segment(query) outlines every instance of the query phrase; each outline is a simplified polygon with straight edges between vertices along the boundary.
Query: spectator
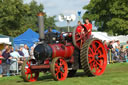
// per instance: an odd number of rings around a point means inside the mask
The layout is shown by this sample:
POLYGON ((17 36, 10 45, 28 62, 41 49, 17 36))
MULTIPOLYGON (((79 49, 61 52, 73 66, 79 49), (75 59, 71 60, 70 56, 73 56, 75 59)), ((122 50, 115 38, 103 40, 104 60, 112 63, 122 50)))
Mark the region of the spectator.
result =
POLYGON ((23 51, 23 47, 21 46, 18 51, 19 55, 23 57, 20 59, 25 60, 24 55, 25 54, 21 51, 23 51))
POLYGON ((17 64, 22 64, 24 62, 19 59, 23 57, 19 55, 21 54, 19 54, 17 49, 11 53, 10 54, 12 58, 13 61, 17 61, 19 63, 17 64))
POLYGON ((120 57, 119 55, 119 61, 122 62, 126 59, 125 58, 126 53, 125 48, 124 50, 122 45, 119 52, 120 54, 119 53, 120 57))
POLYGON ((2 55, 4 58, 5 59, 3 63, 2 61, 3 74, 4 75, 5 75, 9 76, 10 74, 9 75, 10 63, 10 59, 12 59, 12 57, 10 55, 10 49, 8 49, 10 48, 6 49, 6 51, 4 51, 2 55))
POLYGON ((10 47, 7 45, 5 45, 4 50, 3 48, 2 53, 8 49, 10 47))
POLYGON ((112 46, 113 42, 111 40, 108 45, 108 48, 112 50, 113 48, 113 44, 112 46))
POLYGON ((28 47, 25 43, 23 50, 22 51, 24 54, 25 59, 28 59, 30 57, 29 54, 28 47))
POLYGON ((119 46, 118 45, 116 41, 115 40, 111 42, 113 42, 113 44, 112 45, 114 49, 117 49, 115 48, 119 46))
POLYGON ((108 48, 106 40, 104 40, 103 43, 107 52, 108 52, 109 48, 108 48))
POLYGON ((2 55, 2 51, 0 49, 0 77, 2 77, 2 59, 4 59, 2 55))
POLYGON ((30 51, 30 55, 32 59, 36 59, 34 57, 34 47, 32 46, 30 51))
POLYGON ((115 48, 116 53, 117 51, 117 57, 119 55, 120 47, 120 41, 118 40, 116 41, 117 45, 115 48))
POLYGON ((112 61, 114 59, 114 55, 113 52, 114 54, 113 48, 113 44, 112 46, 113 42, 114 41, 110 41, 110 43, 108 45, 109 50, 108 53, 108 57, 109 55, 108 59, 110 62, 110 57, 112 61))
POLYGON ((14 51, 14 47, 13 49, 12 45, 9 46, 10 50, 10 53, 14 51))

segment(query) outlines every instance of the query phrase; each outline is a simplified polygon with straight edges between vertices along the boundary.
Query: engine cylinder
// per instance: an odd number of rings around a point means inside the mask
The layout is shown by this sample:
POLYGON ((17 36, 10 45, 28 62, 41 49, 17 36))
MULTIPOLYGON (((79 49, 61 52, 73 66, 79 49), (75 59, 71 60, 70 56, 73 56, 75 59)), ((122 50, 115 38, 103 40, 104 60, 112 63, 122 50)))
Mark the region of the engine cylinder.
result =
POLYGON ((39 44, 35 47, 34 52, 34 57, 37 59, 35 60, 39 60, 43 62, 45 59, 52 56, 52 49, 48 44, 42 43, 44 44, 39 44))
POLYGON ((34 51, 34 55, 36 59, 37 60, 43 62, 45 59, 51 57, 49 58, 60 57, 67 58, 71 57, 74 52, 74 46, 70 45, 65 46, 64 44, 48 44, 42 43, 44 44, 39 44, 35 47, 34 51))

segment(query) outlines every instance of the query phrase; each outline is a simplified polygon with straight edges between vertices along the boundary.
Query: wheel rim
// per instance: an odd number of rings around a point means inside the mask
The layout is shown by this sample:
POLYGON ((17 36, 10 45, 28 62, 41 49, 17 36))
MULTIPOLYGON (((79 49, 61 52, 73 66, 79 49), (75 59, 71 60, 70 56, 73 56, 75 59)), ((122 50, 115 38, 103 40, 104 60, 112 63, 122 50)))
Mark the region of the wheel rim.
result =
POLYGON ((88 61, 89 67, 93 75, 97 75, 98 76, 104 73, 107 63, 107 56, 106 51, 101 41, 97 40, 93 40, 95 41, 92 41, 89 47, 88 52, 88 61))
POLYGON ((54 78, 54 79, 59 81, 64 80, 67 78, 68 68, 67 64, 65 60, 61 58, 58 58, 54 59, 51 65, 52 65, 51 69, 52 67, 51 71, 54 78))
POLYGON ((34 60, 29 60, 23 63, 25 64, 22 66, 22 75, 25 81, 32 82, 36 81, 39 75, 39 72, 33 72, 30 68, 31 65, 36 64, 36 61, 34 60))
POLYGON ((87 35, 88 33, 85 27, 81 26, 77 26, 74 30, 73 33, 73 43, 76 47, 80 49, 85 41, 87 40, 87 35), (84 29, 85 29, 85 30, 84 31, 84 29), (83 30, 83 31, 82 32, 82 30, 83 30))

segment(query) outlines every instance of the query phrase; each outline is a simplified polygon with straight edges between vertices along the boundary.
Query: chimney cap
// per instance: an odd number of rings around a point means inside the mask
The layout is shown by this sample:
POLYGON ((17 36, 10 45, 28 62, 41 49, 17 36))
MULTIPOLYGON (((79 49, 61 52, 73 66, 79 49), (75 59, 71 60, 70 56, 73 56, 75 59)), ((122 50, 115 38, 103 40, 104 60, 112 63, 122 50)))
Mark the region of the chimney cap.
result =
POLYGON ((46 14, 42 12, 40 12, 36 15, 39 16, 44 16, 46 14))

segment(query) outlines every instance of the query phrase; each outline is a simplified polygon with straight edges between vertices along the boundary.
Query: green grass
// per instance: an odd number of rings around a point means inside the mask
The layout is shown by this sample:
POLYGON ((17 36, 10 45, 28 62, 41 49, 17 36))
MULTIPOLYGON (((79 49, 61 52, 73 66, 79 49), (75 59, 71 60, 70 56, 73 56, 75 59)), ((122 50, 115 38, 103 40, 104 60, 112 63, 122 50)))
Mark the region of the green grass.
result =
POLYGON ((100 76, 95 77, 91 77, 83 76, 83 72, 84 71, 80 70, 79 71, 76 75, 75 77, 69 78, 68 78, 64 81, 54 81, 51 76, 52 75, 48 75, 40 76, 38 80, 39 81, 33 82, 24 82, 22 78, 19 76, 6 77, 0 78, 0 85, 128 85, 128 63, 115 63, 117 64, 112 64, 108 65, 104 74, 100 76))

